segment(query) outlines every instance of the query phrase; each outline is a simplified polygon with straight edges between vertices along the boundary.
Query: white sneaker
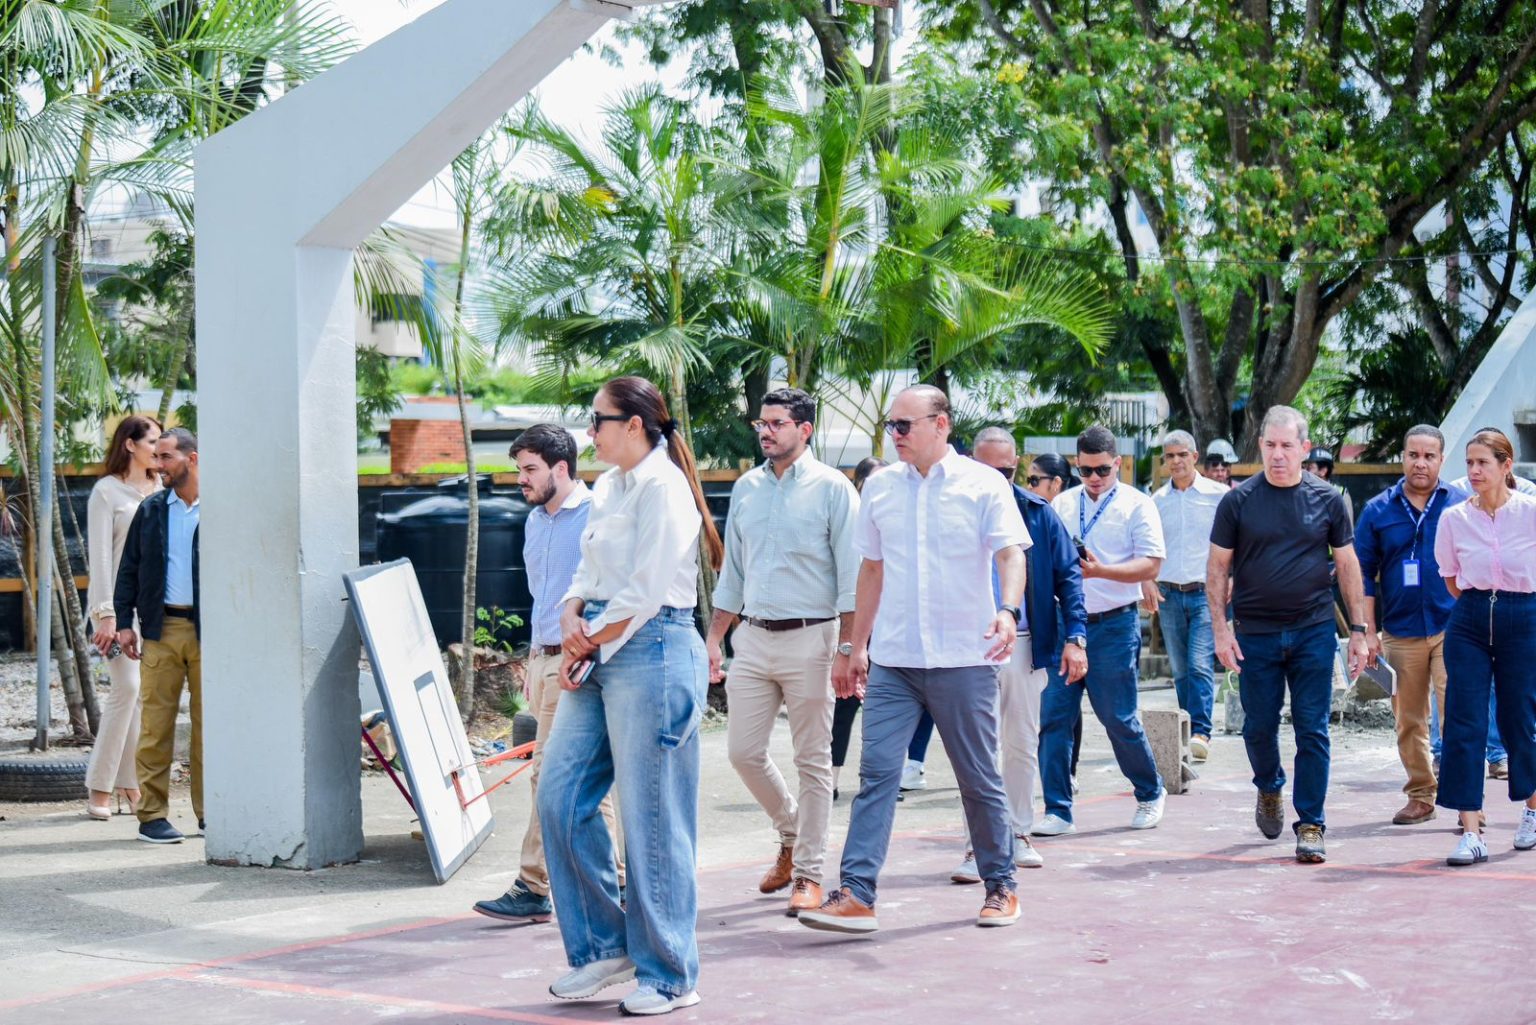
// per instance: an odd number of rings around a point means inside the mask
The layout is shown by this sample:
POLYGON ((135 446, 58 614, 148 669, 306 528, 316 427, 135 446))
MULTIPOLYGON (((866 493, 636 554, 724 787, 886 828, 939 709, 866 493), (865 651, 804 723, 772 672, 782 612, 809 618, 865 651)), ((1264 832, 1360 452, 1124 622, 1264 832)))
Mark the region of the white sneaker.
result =
POLYGON ((1517 829, 1513 845, 1516 850, 1528 850, 1536 848, 1536 810, 1526 809, 1523 814, 1517 829))
POLYGON ((1075 796, 1080 793, 1080 788, 1077 776, 1073 774, 1070 778, 1070 785, 1071 793, 1075 796))
POLYGON ((1190 750, 1192 759, 1197 762, 1204 762, 1208 759, 1209 753, 1209 739, 1203 736, 1196 735, 1191 738, 1190 745, 1190 750))
POLYGON ((1039 868, 1044 866, 1044 858, 1024 834, 1015 834, 1014 857, 1016 866, 1028 868, 1039 868))
POLYGON ((1054 814, 1047 814, 1031 829, 1034 836, 1048 837, 1072 834, 1076 832, 1075 824, 1054 814))
POLYGON ((950 875, 951 881, 961 884, 974 884, 982 881, 977 867, 973 849, 967 849, 961 863, 950 875))
POLYGON ((1474 832, 1464 832, 1454 853, 1445 860, 1449 866, 1469 866, 1479 862, 1488 861, 1488 850, 1480 835, 1474 832))
POLYGON ((1162 819, 1164 810, 1166 790, 1150 801, 1138 802, 1136 811, 1131 822, 1131 829, 1148 829, 1156 827, 1162 819))
POLYGON ((635 965, 626 954, 618 957, 592 962, 572 971, 550 986, 550 994, 563 999, 586 999, 610 986, 634 979, 636 972, 635 965))
POLYGON ((924 762, 910 760, 906 761, 901 780, 900 791, 912 791, 926 789, 927 784, 924 775, 924 762))
POLYGON ((672 998, 650 986, 641 985, 620 1003, 619 1007, 621 1014, 634 1016, 666 1014, 674 1010, 695 1006, 701 1001, 696 989, 672 998))

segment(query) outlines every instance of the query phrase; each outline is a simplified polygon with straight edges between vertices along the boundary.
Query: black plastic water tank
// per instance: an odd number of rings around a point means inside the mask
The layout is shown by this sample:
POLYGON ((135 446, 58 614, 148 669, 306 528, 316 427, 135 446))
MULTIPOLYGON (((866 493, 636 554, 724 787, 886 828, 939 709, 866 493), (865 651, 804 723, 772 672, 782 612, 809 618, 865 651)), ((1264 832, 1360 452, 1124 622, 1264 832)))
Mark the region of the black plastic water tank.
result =
MULTIPOLYGON (((377 518, 377 558, 382 562, 408 557, 414 566, 437 641, 444 646, 460 640, 468 508, 467 478, 461 477, 440 482, 437 493, 417 500, 396 511, 380 512, 377 518)), ((493 494, 489 476, 479 476, 479 543, 476 604, 481 608, 497 607, 522 617, 524 625, 502 640, 527 641, 532 601, 522 554, 526 520, 531 510, 519 495, 493 494)))

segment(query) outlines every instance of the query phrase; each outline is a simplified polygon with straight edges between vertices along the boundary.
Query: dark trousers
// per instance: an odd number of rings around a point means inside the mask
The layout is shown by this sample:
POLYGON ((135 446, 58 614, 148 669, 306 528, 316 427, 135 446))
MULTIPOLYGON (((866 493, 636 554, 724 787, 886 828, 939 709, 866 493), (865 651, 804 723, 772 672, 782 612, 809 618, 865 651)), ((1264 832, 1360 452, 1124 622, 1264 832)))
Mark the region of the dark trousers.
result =
POLYGON ((831 741, 832 766, 841 767, 845 764, 853 726, 862 704, 861 698, 856 697, 837 698, 834 707, 831 741))
POLYGON ((1458 811, 1477 811, 1483 808, 1483 758, 1489 723, 1490 690, 1496 695, 1497 724, 1508 754, 1509 768, 1508 792, 1511 800, 1523 802, 1536 792, 1536 594, 1468 590, 1457 601, 1445 634, 1444 651, 1447 675, 1441 771, 1437 804, 1458 811))
POLYGON ((1333 672, 1337 653, 1337 637, 1332 620, 1275 633, 1237 632, 1237 639, 1242 655, 1239 692, 1245 716, 1243 735, 1256 787, 1263 792, 1282 791, 1286 778, 1280 755, 1279 736, 1281 712, 1288 687, 1296 747, 1293 804, 1299 823, 1325 826, 1324 809, 1330 769, 1329 717, 1331 709, 1333 672))
POLYGON ((872 664, 865 696, 859 794, 854 798, 841 866, 841 881, 862 903, 875 904, 878 877, 888 852, 905 753, 919 719, 925 711, 932 715, 954 770, 979 872, 989 887, 1014 888, 1013 836, 1007 800, 999 767, 998 713, 999 701, 998 667, 994 665, 927 669, 885 667, 872 664))

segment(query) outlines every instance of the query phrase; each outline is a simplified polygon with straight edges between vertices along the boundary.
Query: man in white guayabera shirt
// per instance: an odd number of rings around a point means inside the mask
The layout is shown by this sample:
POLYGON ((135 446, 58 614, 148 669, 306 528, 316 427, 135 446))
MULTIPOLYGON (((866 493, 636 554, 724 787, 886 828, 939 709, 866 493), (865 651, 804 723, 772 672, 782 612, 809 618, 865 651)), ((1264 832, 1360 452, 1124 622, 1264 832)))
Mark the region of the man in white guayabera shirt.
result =
POLYGON ((1031 541, 1008 484, 995 470, 957 454, 949 442, 950 406, 942 390, 920 385, 898 394, 885 423, 901 462, 872 474, 864 487, 855 538, 861 556, 851 654, 837 654, 832 677, 839 697, 864 693, 861 789, 854 801, 841 866, 841 885, 818 910, 800 912, 799 922, 813 929, 865 934, 878 928, 874 907, 878 875, 887 854, 906 749, 922 712, 931 713, 955 771, 979 873, 987 887, 977 922, 982 926, 1010 926, 1019 916, 1009 807, 998 763, 999 666, 1013 655, 1025 582, 1025 552, 1031 541), (1001 602, 994 600, 993 569, 997 571, 1001 602))

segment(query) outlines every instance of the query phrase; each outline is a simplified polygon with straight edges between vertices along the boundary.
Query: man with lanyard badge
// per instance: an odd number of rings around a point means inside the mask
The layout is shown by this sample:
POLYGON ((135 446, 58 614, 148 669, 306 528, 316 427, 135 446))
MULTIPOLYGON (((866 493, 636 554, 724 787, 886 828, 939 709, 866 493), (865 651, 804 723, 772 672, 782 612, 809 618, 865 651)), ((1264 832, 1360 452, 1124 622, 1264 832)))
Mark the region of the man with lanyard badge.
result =
POLYGON ((1141 626, 1137 612, 1141 582, 1155 579, 1165 554, 1160 519, 1152 498, 1134 489, 1117 485, 1121 463, 1113 433, 1098 424, 1079 435, 1077 467, 1084 483, 1060 494, 1052 505, 1069 527, 1076 523, 1088 625, 1086 637, 1067 638, 1087 649, 1088 667, 1081 689, 1058 678, 1049 683, 1042 696, 1040 758, 1046 814, 1032 829, 1036 837, 1074 833, 1070 772, 1071 742, 1084 690, 1108 734, 1119 768, 1133 785, 1137 805, 1131 828, 1155 828, 1163 814, 1165 791, 1139 717, 1137 698, 1141 626))

